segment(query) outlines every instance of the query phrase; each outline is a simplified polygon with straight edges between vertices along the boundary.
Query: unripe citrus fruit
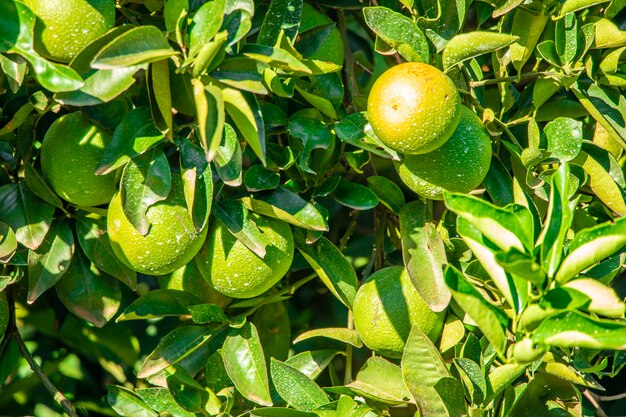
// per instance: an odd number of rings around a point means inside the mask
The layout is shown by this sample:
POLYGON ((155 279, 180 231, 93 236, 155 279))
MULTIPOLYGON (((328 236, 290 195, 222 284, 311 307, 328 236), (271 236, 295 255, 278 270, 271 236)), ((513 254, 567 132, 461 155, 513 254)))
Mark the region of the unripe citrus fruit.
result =
POLYGON ((266 256, 261 258, 243 244, 217 219, 213 222, 205 243, 195 259, 199 270, 203 276, 214 289, 223 294, 235 298, 250 298, 258 296, 272 287, 287 273, 293 260, 294 248, 293 236, 289 224, 277 219, 253 215, 253 219, 261 232, 265 235, 269 243, 266 247, 266 256))
POLYGON ((398 266, 392 266, 380 270, 371 275, 361 286, 358 290, 353 305, 353 312, 354 324, 359 336, 368 348, 382 355, 397 358, 401 357, 412 326, 416 326, 434 342, 440 335, 444 324, 445 313, 436 313, 431 310, 418 293, 405 269, 398 266))
POLYGON ((428 64, 411 62, 398 65, 387 70, 375 81, 369 94, 367 107, 369 120, 374 131, 380 140, 389 147, 401 153, 416 154, 431 152, 444 144, 453 133, 459 120, 461 103, 457 90, 451 79, 438 69, 428 64))
MULTIPOLYGON (((310 59, 327 62, 331 62, 338 65, 343 65, 344 57, 344 45, 340 33, 335 26, 330 32, 324 43, 315 51, 311 54, 304 57, 310 59)), ((315 28, 334 23, 329 17, 308 3, 304 3, 302 8, 301 21, 299 29, 299 34, 315 28)))
POLYGON ((454 133, 441 147, 429 153, 418 155, 405 155, 401 161, 394 164, 402 181, 412 190, 422 197, 439 200, 443 199, 443 190, 466 193, 476 188, 484 179, 489 169, 492 151, 490 137, 479 118, 469 109, 463 106, 461 110, 461 118, 454 133))
POLYGON ((70 203, 82 206, 95 206, 108 203, 115 192, 116 188, 115 173, 100 176, 95 174, 96 168, 111 137, 109 133, 92 123, 80 112, 75 112, 63 116, 54 121, 45 134, 42 145, 40 157, 42 170, 44 175, 56 193, 70 203))
POLYGON ((199 232, 195 229, 193 221, 187 209, 184 194, 182 180, 178 175, 172 175, 171 189, 166 199, 150 206, 146 212, 146 216, 151 225, 147 235, 141 235, 127 218, 123 210, 120 192, 116 193, 109 206, 107 217, 107 229, 112 248, 116 256, 129 267, 135 271, 150 275, 161 275, 170 273, 180 268, 192 260, 202 245, 207 233, 206 227, 199 232))
POLYGON ((23 0, 37 17, 34 33, 34 47, 42 55, 53 60, 68 63, 87 45, 113 27, 115 22, 115 0, 23 0))
POLYGON ((217 305, 221 307, 225 307, 230 303, 231 299, 219 293, 209 286, 200 273, 194 261, 192 260, 182 267, 174 271, 170 274, 158 276, 159 287, 163 289, 171 289, 184 291, 196 296, 205 302, 217 305))

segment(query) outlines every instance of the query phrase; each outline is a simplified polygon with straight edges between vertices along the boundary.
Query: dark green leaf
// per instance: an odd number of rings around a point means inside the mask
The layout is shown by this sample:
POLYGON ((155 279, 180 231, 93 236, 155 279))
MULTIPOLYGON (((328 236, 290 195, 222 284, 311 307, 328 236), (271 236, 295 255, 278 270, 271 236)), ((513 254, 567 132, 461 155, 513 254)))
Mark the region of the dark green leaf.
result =
POLYGON ((17 184, 6 184, 0 188, 0 221, 8 225, 15 233, 17 241, 31 250, 35 250, 41 245, 53 219, 54 207, 48 204, 35 195, 30 189, 24 181, 17 184))
POLYGON ((120 188, 124 214, 137 230, 144 236, 148 233, 150 224, 145 214, 148 208, 158 202, 166 199, 171 187, 171 175, 169 163, 161 148, 157 147, 131 160, 126 166, 122 175, 120 188))
POLYGON ((118 281, 106 274, 99 271, 96 267, 80 250, 76 250, 68 269, 55 286, 57 294, 65 306, 74 314, 98 327, 103 327, 117 312, 120 306, 122 296, 118 281))
POLYGON ((298 32, 303 3, 302 0, 272 0, 262 25, 257 39, 257 43, 271 46, 275 45, 280 35, 282 30, 285 36, 292 40, 294 40, 298 32))
POLYGON ((269 190, 277 188, 280 183, 280 174, 276 172, 267 169, 260 165, 252 165, 246 172, 244 176, 244 184, 249 191, 258 191, 269 190))
POLYGON ((70 265, 74 252, 74 241, 72 231, 66 222, 62 220, 57 220, 52 226, 46 235, 44 240, 36 251, 29 251, 28 258, 28 275, 29 285, 28 302, 33 303, 42 294, 57 283, 67 271, 70 265))
POLYGON ((241 185, 242 179, 242 151, 235 131, 229 124, 225 123, 224 128, 221 145, 217 148, 214 160, 216 171, 219 176, 225 184, 234 187, 241 185))
POLYGON ((560 159, 562 161, 569 161, 575 158, 581 150, 583 141, 582 122, 572 119, 563 117, 559 117, 548 123, 544 129, 548 143, 548 149, 551 153, 552 157, 560 159))
POLYGON ((237 389, 244 397, 253 402, 265 406, 272 406, 272 400, 270 394, 268 377, 265 359, 262 346, 256 329, 254 325, 248 322, 242 328, 232 328, 227 337, 221 352, 225 368, 229 376, 237 389))
POLYGON ((91 62, 92 67, 98 69, 112 69, 125 67, 159 61, 176 54, 176 53, 170 46, 162 32, 157 28, 153 26, 138 26, 123 33, 101 49, 91 62))
POLYGON ((198 324, 203 324, 217 322, 227 322, 228 318, 220 307, 214 304, 200 304, 196 305, 190 305, 188 309, 191 314, 193 321, 198 324))
POLYGON ((158 417, 158 414, 145 404, 139 396, 129 389, 120 386, 112 385, 108 385, 108 391, 107 400, 109 404, 118 414, 124 417, 158 417))
POLYGON ((378 156, 396 160, 400 160, 399 154, 386 146, 378 139, 372 130, 370 125, 367 120, 363 112, 351 114, 337 122, 334 129, 336 134, 342 141, 370 152, 378 156))
POLYGON ((115 277, 135 291, 137 285, 137 273, 128 267, 118 259, 112 250, 106 230, 106 218, 98 216, 94 214, 85 214, 76 217, 76 232, 78 237, 78 241, 85 255, 101 270, 115 277))
POLYGON ((289 123, 288 128, 289 133, 301 140, 303 148, 299 156, 299 167, 303 170, 312 174, 317 174, 309 165, 313 151, 316 149, 328 149, 331 144, 332 138, 331 134, 323 123, 316 119, 304 118, 296 118, 289 123))
POLYGON ((190 46, 189 53, 189 57, 195 57, 204 44, 210 41, 217 33, 222 25, 225 9, 225 0, 213 0, 203 4, 195 13, 189 28, 189 42, 190 46))
POLYGON ((186 325, 175 329, 165 336, 161 340, 155 349, 145 360, 137 374, 138 378, 147 378, 172 365, 173 365, 187 357, 206 343, 211 338, 212 330, 206 327, 191 325, 186 325))
POLYGON ((148 388, 140 388, 136 389, 136 392, 143 401, 153 409, 158 411, 160 416, 163 413, 167 413, 168 415, 180 417, 195 417, 195 414, 188 412, 178 405, 167 388, 155 387, 148 388))
POLYGON ((285 363, 293 367, 314 381, 331 362, 337 355, 341 353, 340 351, 332 350, 315 350, 313 351, 307 351, 299 353, 287 359, 285 363))
POLYGON ((127 114, 115 130, 110 141, 105 150, 97 168, 96 173, 100 175, 104 175, 114 171, 128 162, 131 158, 144 153, 152 147, 162 141, 164 136, 156 127, 152 121, 151 114, 149 107, 142 106, 134 109, 127 114))
POLYGON ((406 403, 411 398, 411 394, 407 388, 404 382, 401 368, 389 362, 381 357, 370 357, 359 371, 355 380, 346 385, 356 392, 365 397, 387 404, 399 404, 406 403))
POLYGON ((369 189, 374 192, 379 201, 397 215, 405 204, 404 194, 397 184, 385 177, 381 176, 369 176, 367 179, 369 189))
POLYGON ((172 124, 172 95, 170 83, 169 66, 167 61, 161 61, 150 64, 147 78, 148 86, 148 91, 152 117, 160 131, 171 136, 172 124))
POLYGON ((41 174, 35 170, 32 164, 29 163, 25 165, 25 179, 30 189, 39 197, 51 205, 58 208, 63 208, 63 204, 59 197, 54 192, 41 174))
POLYGON ((203 302, 198 297, 189 293, 182 291, 170 289, 156 289, 146 293, 132 302, 116 320, 116 322, 130 320, 144 320, 158 317, 173 316, 190 315, 189 306, 200 304, 203 302))
POLYGON ((206 154, 207 161, 211 161, 215 156, 217 149, 220 144, 225 121, 224 98, 221 89, 211 85, 204 86, 201 81, 193 79, 194 100, 199 124, 200 143, 206 154))
POLYGON ((450 292, 445 285, 443 267, 447 263, 444 244, 433 224, 427 221, 426 205, 422 201, 417 200, 405 205, 400 212, 399 218, 403 257, 405 266, 413 284, 429 307, 436 312, 443 311, 448 305, 451 298, 450 292))
POLYGON ((378 206, 379 201, 374 192, 364 185, 341 179, 331 194, 331 197, 341 204, 350 208, 357 210, 368 210, 378 206))
POLYGON ((572 63, 576 55, 578 47, 578 33, 577 18, 574 13, 569 13, 555 23, 555 46, 561 62, 564 65, 572 63))
POLYGON ((276 48, 269 46, 254 44, 247 44, 242 48, 241 53, 251 59, 265 63, 274 68, 290 73, 311 74, 312 72, 307 65, 303 63, 296 57, 283 49, 276 48))
POLYGON ((277 391, 284 400, 299 411, 311 411, 322 405, 326 404, 329 400, 323 390, 312 380, 295 368, 273 358, 271 360, 271 372, 272 380, 277 391))
POLYGON ((11 228, 7 224, 0 222, 0 263, 6 263, 10 260, 17 250, 18 244, 15 234, 11 228))
POLYGON ((248 217, 248 211, 244 205, 238 201, 234 200, 222 200, 215 205, 213 214, 218 220, 222 222, 235 237, 249 249, 263 259, 266 253, 266 247, 269 243, 266 237, 258 228, 254 222, 248 217))
POLYGON ((469 359, 463 358, 455 358, 454 363, 461 378, 460 378, 470 395, 471 403, 476 405, 482 403, 487 393, 487 384, 481 367, 475 362, 469 359))
POLYGON ((322 235, 315 243, 310 244, 306 242, 306 234, 300 230, 295 230, 294 235, 295 245, 323 282, 335 296, 340 301, 349 308, 352 308, 352 303, 356 294, 358 282, 354 269, 350 263, 336 246, 322 235))
POLYGON ((190 215, 192 218, 196 231, 199 232, 206 227, 211 210, 213 193, 213 182, 211 169, 205 158, 204 152, 195 144, 185 138, 181 138, 177 143, 181 152, 180 157, 181 173, 186 204, 190 215))

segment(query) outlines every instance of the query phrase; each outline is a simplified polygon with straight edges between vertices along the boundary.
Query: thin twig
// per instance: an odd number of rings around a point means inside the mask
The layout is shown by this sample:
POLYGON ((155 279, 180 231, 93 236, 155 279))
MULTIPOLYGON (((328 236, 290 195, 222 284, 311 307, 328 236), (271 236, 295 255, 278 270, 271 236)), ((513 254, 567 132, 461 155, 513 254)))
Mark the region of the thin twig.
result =
POLYGON ((608 417, 600 405, 595 396, 590 390, 586 389, 582 392, 592 405, 596 411, 597 417, 608 417))
POLYGON ((537 78, 544 76, 548 77, 553 76, 557 76, 561 74, 553 71, 538 71, 536 72, 531 72, 520 74, 514 76, 502 77, 477 81, 470 82, 470 87, 473 88, 480 87, 488 85, 492 85, 507 82, 518 83, 524 80, 537 78))
POLYGON ((349 102, 345 104, 348 109, 353 106, 354 97, 358 94, 358 86, 355 74, 355 61, 350 47, 349 46, 349 42, 344 11, 340 9, 337 12, 338 26, 344 46, 344 69, 343 73, 344 77, 344 82, 347 88, 348 92, 347 96, 349 100, 349 102))
POLYGON ((619 394, 610 396, 604 396, 596 395, 594 394, 598 401, 614 401, 626 398, 626 393, 621 393, 623 394, 619 394))
POLYGON ((36 362, 24 342, 20 334, 16 324, 16 320, 14 311, 15 307, 12 291, 8 290, 7 296, 9 304, 10 318, 9 327, 10 325, 10 334, 16 341, 22 355, 28 363, 33 372, 38 376, 44 386, 53 397, 53 398, 62 408, 67 415, 71 417, 79 417, 70 401, 66 398, 62 392, 58 390, 36 362))

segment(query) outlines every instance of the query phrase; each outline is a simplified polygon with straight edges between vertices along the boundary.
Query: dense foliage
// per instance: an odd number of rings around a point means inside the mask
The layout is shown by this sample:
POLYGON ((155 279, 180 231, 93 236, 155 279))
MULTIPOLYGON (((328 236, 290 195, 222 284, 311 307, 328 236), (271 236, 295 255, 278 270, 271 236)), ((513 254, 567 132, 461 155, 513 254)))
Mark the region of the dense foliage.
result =
MULTIPOLYGON (((624 0, 117 0, 114 28, 89 43, 67 65, 42 52, 36 40, 38 19, 23 1, 0 0, 0 415, 70 416, 605 416, 620 411, 620 402, 603 402, 602 389, 620 392, 614 381, 626 363, 625 289, 619 286, 626 254, 626 2, 624 0), (387 147, 373 133, 366 115, 368 91, 381 72, 405 61, 432 63, 453 80, 464 105, 478 115, 491 136, 492 161, 482 185, 468 194, 444 192, 443 201, 422 199, 403 185, 394 167, 405 156, 387 147), (430 340, 416 325, 411 328, 401 359, 372 354, 363 344, 351 317, 359 284, 384 267, 402 266, 430 309, 446 316, 441 335, 430 340), (296 249, 291 263, 272 263, 270 290, 260 287, 260 295, 236 285, 231 297, 217 293, 206 281, 219 254, 213 241, 219 224, 221 238, 258 257, 283 259, 269 250, 282 238, 285 252, 296 249), (105 137, 93 146, 100 147, 95 172, 111 184, 95 186, 96 201, 82 202, 59 190, 84 190, 88 173, 79 173, 83 159, 71 159, 82 137, 105 137), (64 151, 83 119, 98 132, 77 138, 78 143, 64 151), (134 266, 128 250, 146 246, 147 259, 134 266), (179 253, 203 254, 205 261, 177 263, 179 253), (63 136, 58 144, 43 139, 53 129, 63 136), (168 240, 169 228, 180 229, 175 245, 168 240), (167 250, 150 255, 149 251, 166 242, 167 250), (177 219, 164 227, 162 218, 177 219)), ((241 262, 245 276, 256 262, 241 262)))

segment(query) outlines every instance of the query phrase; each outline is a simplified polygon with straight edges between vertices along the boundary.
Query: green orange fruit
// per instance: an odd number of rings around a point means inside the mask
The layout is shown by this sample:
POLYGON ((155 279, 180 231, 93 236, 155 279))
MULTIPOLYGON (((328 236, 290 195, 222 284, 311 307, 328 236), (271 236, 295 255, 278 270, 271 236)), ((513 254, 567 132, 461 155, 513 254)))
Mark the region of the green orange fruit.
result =
POLYGON ((84 47, 113 27, 115 23, 115 0, 24 0, 25 4, 33 11, 37 18, 34 31, 34 47, 42 55, 53 60, 66 63, 71 61, 84 47))
POLYGON ((401 357, 407 339, 412 327, 416 326, 434 342, 440 335, 443 327, 445 316, 445 312, 437 313, 432 311, 418 293, 405 269, 398 266, 392 266, 380 270, 371 275, 358 289, 353 305, 353 312, 354 324, 360 338, 368 348, 384 356, 395 358, 401 357))
POLYGON ((107 229, 112 248, 115 254, 122 262, 135 271, 150 275, 162 275, 171 273, 187 264, 196 255, 203 243, 207 233, 207 226, 200 231, 196 231, 193 221, 186 206, 182 180, 179 175, 172 175, 171 189, 166 199, 149 207, 145 214, 150 224, 147 235, 140 234, 126 216, 124 212, 120 192, 116 193, 109 206, 107 217, 107 229))
POLYGON ((111 139, 111 135, 106 131, 90 122, 81 112, 74 112, 60 117, 54 121, 45 134, 41 148, 40 159, 43 173, 53 189, 60 197, 73 204, 81 206, 95 206, 108 203, 111 199, 116 189, 115 173, 104 175, 96 175, 95 171, 107 145, 111 139))
POLYGON ((444 144, 453 133, 460 118, 461 101, 457 89, 450 78, 434 66, 422 63, 411 62, 394 66, 383 73, 374 83, 368 97, 367 110, 370 123, 374 132, 382 142, 390 148, 405 154, 421 154, 433 151, 444 144))
MULTIPOLYGON (((344 44, 340 32, 335 26, 324 41, 322 45, 310 54, 306 54, 306 58, 320 61, 329 62, 339 65, 343 65, 344 57, 344 44)), ((304 3, 302 8, 301 21, 299 29, 300 34, 316 28, 334 23, 327 15, 321 12, 308 3, 304 3)), ((298 48, 297 43, 295 48, 298 48)))
POLYGON ((481 120, 469 109, 462 105, 461 112, 461 117, 456 129, 452 135, 442 146, 431 152, 419 155, 404 155, 402 161, 393 163, 402 181, 412 190, 424 198, 442 200, 444 191, 467 193, 476 188, 484 179, 489 169, 492 151, 490 137, 481 120))
POLYGON ((261 258, 237 239, 218 219, 213 222, 205 243, 195 259, 201 274, 215 290, 227 296, 235 298, 251 298, 260 295, 276 284, 288 271, 293 260, 294 248, 293 236, 290 226, 281 220, 261 216, 251 215, 259 229, 265 236, 268 242, 265 257, 261 258))

